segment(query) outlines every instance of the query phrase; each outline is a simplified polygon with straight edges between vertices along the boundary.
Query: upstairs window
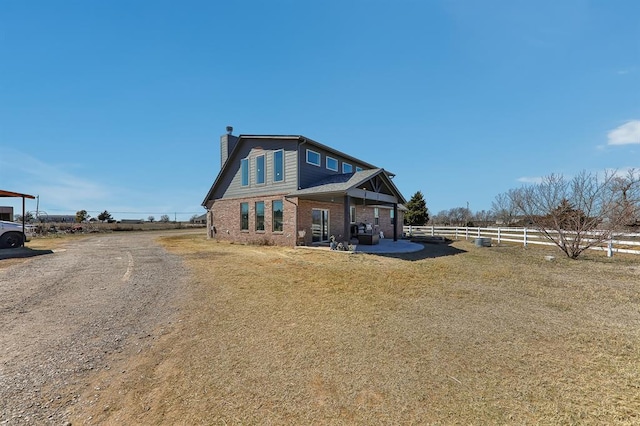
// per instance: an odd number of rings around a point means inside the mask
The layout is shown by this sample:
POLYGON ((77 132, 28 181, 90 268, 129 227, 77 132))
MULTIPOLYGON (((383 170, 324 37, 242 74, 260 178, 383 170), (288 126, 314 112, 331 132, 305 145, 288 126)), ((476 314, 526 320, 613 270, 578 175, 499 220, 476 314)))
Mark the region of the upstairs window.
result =
POLYGON ((256 202, 255 205, 255 212, 256 218, 255 216, 256 231, 264 231, 265 229, 265 203, 263 202, 256 202))
POLYGON ((245 230, 248 231, 249 227, 249 204, 245 202, 241 203, 240 202, 241 218, 241 227, 240 225, 241 230, 245 230))
POLYGON ((356 167, 356 172, 359 172, 364 170, 360 167, 356 167))
POLYGON ((248 186, 249 184, 249 160, 247 159, 242 159, 241 162, 241 185, 244 186, 248 186))
POLYGON ((273 232, 283 232, 283 200, 273 200, 272 203, 272 216, 273 232))
POLYGON ((256 157, 256 184, 264 184, 265 182, 265 157, 264 155, 260 155, 256 157))
POLYGON ((326 159, 326 167, 328 170, 337 171, 338 171, 338 164, 339 164, 337 159, 327 156, 326 159))
POLYGON ((274 162, 273 181, 276 182, 282 182, 284 179, 284 150, 280 150, 273 153, 273 164, 274 162))
POLYGON ((321 165, 321 157, 320 153, 314 151, 307 148, 306 153, 306 163, 314 165, 320 167, 321 165))
POLYGON ((352 165, 347 163, 342 162, 342 173, 352 173, 353 169, 352 165))

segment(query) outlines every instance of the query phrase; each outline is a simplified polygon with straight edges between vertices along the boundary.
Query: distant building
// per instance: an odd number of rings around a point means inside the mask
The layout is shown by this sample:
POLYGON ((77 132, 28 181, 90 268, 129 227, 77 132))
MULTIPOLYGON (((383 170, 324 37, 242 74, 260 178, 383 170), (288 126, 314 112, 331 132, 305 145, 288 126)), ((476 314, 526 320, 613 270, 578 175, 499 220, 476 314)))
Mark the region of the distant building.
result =
POLYGON ((76 223, 76 215, 39 215, 38 221, 45 223, 76 223))

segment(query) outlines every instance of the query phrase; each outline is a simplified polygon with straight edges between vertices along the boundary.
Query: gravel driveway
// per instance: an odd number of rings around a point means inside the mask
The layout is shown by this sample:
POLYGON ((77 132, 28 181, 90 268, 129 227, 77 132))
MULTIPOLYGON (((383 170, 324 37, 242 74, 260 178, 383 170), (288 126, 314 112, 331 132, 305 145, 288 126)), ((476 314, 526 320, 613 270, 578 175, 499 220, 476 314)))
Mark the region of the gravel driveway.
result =
POLYGON ((93 236, 85 239, 71 240, 65 248, 54 253, 36 257, 0 270, 0 424, 66 424, 72 406, 79 403, 80 395, 94 373, 110 368, 110 363, 118 358, 118 354, 139 346, 143 348, 146 340, 163 327, 175 320, 180 298, 184 294, 187 274, 180 258, 168 253, 153 241, 161 234, 154 233, 123 233, 93 236))

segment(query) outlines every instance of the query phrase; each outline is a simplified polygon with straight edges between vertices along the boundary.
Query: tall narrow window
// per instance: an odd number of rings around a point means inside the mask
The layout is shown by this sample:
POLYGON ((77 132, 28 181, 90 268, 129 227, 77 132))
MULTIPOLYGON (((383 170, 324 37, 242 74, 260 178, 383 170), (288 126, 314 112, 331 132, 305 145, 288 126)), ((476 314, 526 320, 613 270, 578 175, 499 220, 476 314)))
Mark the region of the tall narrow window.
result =
POLYGON ((342 166, 342 173, 352 173, 353 169, 352 165, 348 163, 344 163, 343 161, 342 166))
POLYGON ((339 164, 337 159, 327 156, 326 159, 326 167, 328 170, 337 171, 338 171, 338 164, 339 164))
POLYGON ((318 166, 322 165, 321 164, 321 154, 312 150, 308 149, 306 151, 306 162, 313 165, 318 166))
POLYGON ((354 206, 350 206, 350 223, 355 223, 356 221, 356 207, 354 206))
POLYGON ((261 155, 256 157, 256 184, 264 184, 265 182, 265 155, 261 155))
POLYGON ((374 225, 379 225, 379 208, 375 207, 374 210, 374 225))
POLYGON ((249 204, 245 202, 241 203, 240 202, 241 224, 240 222, 241 228, 239 229, 244 230, 248 230, 249 228, 249 204))
POLYGON ((390 221, 392 225, 395 225, 395 222, 394 211, 392 208, 390 211, 390 221))
POLYGON ((272 203, 272 212, 273 232, 283 232, 283 200, 273 200, 272 203))
POLYGON ((244 186, 248 186, 249 184, 249 160, 247 159, 242 159, 241 162, 241 185, 244 186))
POLYGON ((274 164, 273 169, 274 169, 273 182, 282 182, 284 179, 284 151, 280 150, 273 153, 273 160, 274 164))
POLYGON ((256 231, 264 231, 265 229, 265 219, 264 202, 257 202, 256 201, 255 206, 256 231))

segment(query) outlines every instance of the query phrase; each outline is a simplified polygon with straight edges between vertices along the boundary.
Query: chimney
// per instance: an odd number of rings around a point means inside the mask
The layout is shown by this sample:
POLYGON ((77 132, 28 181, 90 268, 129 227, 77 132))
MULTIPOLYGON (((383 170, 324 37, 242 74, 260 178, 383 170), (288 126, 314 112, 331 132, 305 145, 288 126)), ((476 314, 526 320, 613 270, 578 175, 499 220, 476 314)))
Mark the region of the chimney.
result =
POLYGON ((226 129, 227 133, 220 137, 220 150, 221 158, 220 156, 221 163, 220 161, 221 168, 225 163, 229 155, 234 148, 238 140, 238 137, 232 135, 233 130, 233 126, 227 126, 226 129))

